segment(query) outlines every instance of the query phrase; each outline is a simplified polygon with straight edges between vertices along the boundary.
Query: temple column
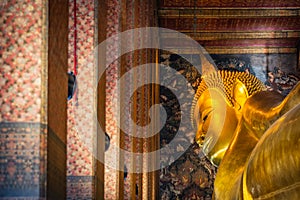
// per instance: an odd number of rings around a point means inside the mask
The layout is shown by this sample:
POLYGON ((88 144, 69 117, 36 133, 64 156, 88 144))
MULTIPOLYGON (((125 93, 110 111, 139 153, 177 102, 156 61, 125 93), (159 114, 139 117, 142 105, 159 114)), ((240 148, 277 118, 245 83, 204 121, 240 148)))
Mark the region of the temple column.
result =
POLYGON ((39 0, 25 2, 21 1, 5 1, 0 3, 1 31, 1 47, 0 68, 2 76, 1 81, 1 89, 0 138, 1 147, 0 166, 0 198, 11 199, 27 199, 66 198, 66 181, 65 177, 66 169, 66 139, 67 67, 67 25, 68 21, 67 14, 68 5, 62 1, 53 0, 48 2, 39 0))

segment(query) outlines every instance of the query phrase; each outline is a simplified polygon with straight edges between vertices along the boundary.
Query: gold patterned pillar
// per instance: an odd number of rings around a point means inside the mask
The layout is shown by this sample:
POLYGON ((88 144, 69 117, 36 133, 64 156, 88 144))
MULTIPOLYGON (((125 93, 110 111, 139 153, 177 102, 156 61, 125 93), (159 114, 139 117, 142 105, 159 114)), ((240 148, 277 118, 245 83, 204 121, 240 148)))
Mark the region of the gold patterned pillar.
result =
POLYGON ((0 102, 1 106, 0 123, 0 144, 1 148, 0 159, 0 199, 28 199, 65 198, 66 189, 65 172, 66 151, 65 147, 66 125, 67 70, 67 12, 68 6, 65 2, 53 0, 51 2, 38 0, 28 1, 5 1, 0 2, 1 45, 0 54, 0 71, 3 76, 0 82, 1 87, 0 102))
POLYGON ((73 0, 69 0, 69 5, 68 16, 69 20, 68 27, 68 72, 77 73, 77 89, 73 98, 68 101, 67 144, 67 198, 74 199, 91 199, 95 197, 95 173, 96 159, 94 155, 94 150, 97 141, 96 134, 97 121, 95 117, 96 113, 96 103, 97 71, 94 54, 97 42, 96 23, 97 6, 95 1, 73 0), (75 63, 77 63, 75 68, 75 63))
MULTIPOLYGON (((153 50, 137 50, 127 53, 122 52, 122 45, 131 46, 137 49, 150 36, 138 34, 131 38, 118 38, 106 47, 105 53, 99 53, 98 62, 110 62, 119 52, 121 56, 111 62, 108 67, 104 76, 102 76, 98 85, 98 119, 111 139, 111 146, 115 146, 128 152, 144 153, 157 149, 158 140, 155 136, 147 139, 137 137, 141 130, 139 126, 149 123, 148 114, 151 105, 158 102, 158 90, 156 86, 142 87, 135 91, 133 90, 135 85, 146 83, 146 80, 153 80, 158 77, 156 73, 156 68, 138 72, 128 75, 128 72, 146 63, 157 62, 157 52, 153 50), (118 80, 126 75, 126 84, 122 85, 119 95, 114 92, 120 90, 118 80), (122 125, 126 126, 127 130, 121 130, 115 120, 116 115, 122 125), (131 119, 137 124, 131 124, 129 119, 131 119), (120 111, 120 116, 115 114, 120 111)), ((119 169, 115 169, 107 165, 97 164, 98 168, 97 176, 99 181, 104 181, 104 185, 98 186, 98 191, 104 191, 104 199, 154 199, 158 191, 157 187, 157 172, 143 172, 143 167, 147 168, 150 162, 146 157, 139 157, 139 159, 133 156, 124 155, 117 151, 114 158, 117 163, 119 169), (127 166, 129 173, 124 173, 124 168, 127 162, 132 164, 127 166), (138 170, 141 173, 131 173, 138 170), (136 166, 140 169, 129 168, 136 166)), ((99 1, 98 29, 99 43, 119 33, 130 29, 157 25, 155 24, 157 19, 154 15, 155 2, 114 0, 112 1, 99 1)), ((100 157, 103 156, 103 152, 99 151, 100 157)), ((104 155, 104 162, 108 160, 104 155)))

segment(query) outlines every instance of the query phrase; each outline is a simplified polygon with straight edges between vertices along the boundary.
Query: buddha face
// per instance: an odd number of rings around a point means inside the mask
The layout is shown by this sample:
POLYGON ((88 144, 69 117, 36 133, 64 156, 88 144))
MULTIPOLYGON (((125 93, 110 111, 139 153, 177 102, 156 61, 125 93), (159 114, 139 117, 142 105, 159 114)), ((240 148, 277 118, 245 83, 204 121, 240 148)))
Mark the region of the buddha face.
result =
POLYGON ((222 70, 204 77, 196 92, 192 106, 192 122, 196 129, 196 135, 195 140, 203 150, 204 154, 209 158, 214 165, 218 166, 222 159, 235 134, 235 131, 242 116, 242 109, 247 99, 253 94, 264 89, 263 83, 259 81, 256 77, 244 72, 233 72, 222 70))
POLYGON ((210 160, 215 166, 219 165, 232 139, 239 120, 238 110, 237 110, 227 101, 225 96, 217 89, 213 88, 214 89, 208 89, 203 92, 197 102, 194 112, 194 118, 197 130, 196 136, 196 140, 199 145, 203 147, 203 152, 210 160))

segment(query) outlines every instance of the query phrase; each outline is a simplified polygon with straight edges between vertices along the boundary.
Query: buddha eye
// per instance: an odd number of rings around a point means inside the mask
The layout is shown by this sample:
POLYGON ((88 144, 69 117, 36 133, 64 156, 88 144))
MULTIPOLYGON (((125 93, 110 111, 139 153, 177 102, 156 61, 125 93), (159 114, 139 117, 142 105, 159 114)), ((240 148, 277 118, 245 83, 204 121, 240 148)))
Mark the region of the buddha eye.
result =
POLYGON ((205 114, 202 120, 204 123, 206 121, 212 111, 211 109, 210 111, 205 114))
POLYGON ((208 115, 205 115, 203 119, 203 122, 204 120, 205 122, 208 117, 208 115))

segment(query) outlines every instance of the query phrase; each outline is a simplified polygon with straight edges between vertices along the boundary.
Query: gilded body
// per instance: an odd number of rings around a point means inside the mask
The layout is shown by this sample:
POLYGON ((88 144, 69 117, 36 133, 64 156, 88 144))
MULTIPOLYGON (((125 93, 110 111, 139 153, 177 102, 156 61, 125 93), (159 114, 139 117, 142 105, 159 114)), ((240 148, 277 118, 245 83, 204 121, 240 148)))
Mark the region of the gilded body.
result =
POLYGON ((300 84, 284 99, 281 95, 275 92, 265 91, 263 84, 253 76, 240 72, 219 71, 216 75, 211 75, 203 78, 203 82, 201 83, 195 96, 192 112, 193 123, 197 129, 196 140, 203 149, 204 154, 210 159, 213 164, 219 167, 214 185, 214 199, 300 199, 300 103, 300 84), (216 84, 218 82, 223 84, 216 84))

